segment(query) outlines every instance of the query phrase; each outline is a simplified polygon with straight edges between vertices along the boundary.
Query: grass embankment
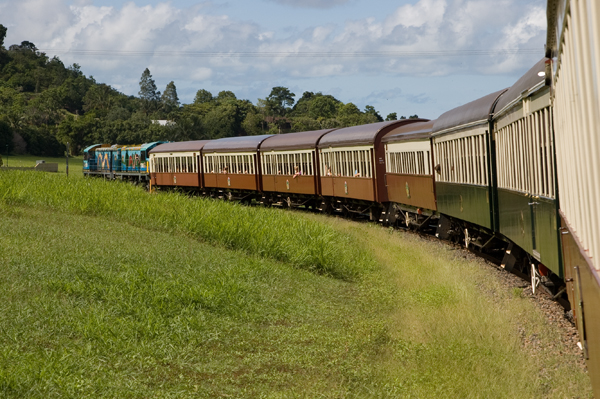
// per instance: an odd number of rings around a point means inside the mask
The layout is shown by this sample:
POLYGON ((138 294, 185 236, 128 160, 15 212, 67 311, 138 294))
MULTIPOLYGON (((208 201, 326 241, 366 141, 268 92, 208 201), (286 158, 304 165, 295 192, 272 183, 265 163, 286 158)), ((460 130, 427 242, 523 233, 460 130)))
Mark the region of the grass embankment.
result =
POLYGON ((111 217, 141 227, 188 234, 203 241, 289 263, 295 266, 346 279, 351 279, 363 270, 368 260, 364 252, 351 245, 349 237, 338 234, 332 227, 284 212, 273 212, 260 208, 250 208, 236 203, 230 204, 198 198, 190 198, 174 193, 162 193, 158 195, 149 195, 141 189, 132 185, 98 179, 68 179, 41 173, 35 174, 14 171, 0 180, 0 201, 14 205, 26 205, 36 207, 45 207, 61 211, 87 215, 111 217))
POLYGON ((542 350, 534 358, 522 349, 517 327, 537 336, 542 347, 556 340, 555 333, 525 299, 508 294, 484 275, 479 263, 458 260, 446 246, 371 225, 354 223, 302 213, 244 207, 233 204, 169 194, 150 195, 131 185, 29 172, 0 172, 0 369, 0 397, 332 397, 590 397, 589 382, 570 357, 542 350))

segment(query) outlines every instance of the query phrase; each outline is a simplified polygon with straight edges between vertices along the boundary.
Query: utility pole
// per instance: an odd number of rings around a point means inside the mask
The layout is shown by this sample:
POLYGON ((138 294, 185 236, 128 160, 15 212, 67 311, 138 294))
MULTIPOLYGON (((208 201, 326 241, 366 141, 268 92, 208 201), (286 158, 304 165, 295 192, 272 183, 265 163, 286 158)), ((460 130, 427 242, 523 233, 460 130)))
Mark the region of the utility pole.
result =
POLYGON ((68 178, 69 172, 69 142, 67 142, 66 159, 66 174, 68 178))

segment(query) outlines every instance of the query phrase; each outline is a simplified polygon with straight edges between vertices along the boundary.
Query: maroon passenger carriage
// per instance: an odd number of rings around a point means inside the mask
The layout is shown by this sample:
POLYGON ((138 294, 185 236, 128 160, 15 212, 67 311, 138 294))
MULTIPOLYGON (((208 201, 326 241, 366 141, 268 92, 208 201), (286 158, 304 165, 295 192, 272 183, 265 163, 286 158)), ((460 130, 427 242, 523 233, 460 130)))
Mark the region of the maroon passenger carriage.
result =
POLYGON ((323 208, 327 210, 335 209, 349 215, 356 214, 368 215, 371 220, 379 220, 383 210, 380 204, 388 202, 388 195, 383 177, 386 171, 385 162, 385 149, 380 139, 395 128, 412 123, 425 121, 421 119, 406 119, 406 120, 382 122, 365 125, 344 128, 327 133, 319 142, 320 172, 321 195, 323 196, 323 208))
POLYGON ((236 199, 249 202, 253 199, 260 199, 262 188, 261 175, 259 159, 259 150, 261 143, 271 135, 254 136, 231 137, 213 140, 204 145, 202 156, 204 172, 204 185, 211 196, 224 197, 230 200, 236 199))
POLYGON ((431 218, 437 218, 437 206, 435 192, 433 166, 433 153, 431 139, 431 132, 435 121, 423 121, 397 127, 385 135, 381 140, 385 147, 386 161, 386 171, 385 180, 390 204, 383 221, 390 224, 400 223, 410 228, 421 230, 427 227, 431 218))
POLYGON ((149 152, 150 162, 150 181, 151 187, 179 187, 191 189, 199 189, 203 188, 201 160, 201 152, 204 146, 209 141, 204 140, 200 141, 195 141, 164 143, 157 146, 149 152))
POLYGON ((322 137, 333 129, 283 134, 270 137, 263 141, 260 147, 263 197, 263 203, 268 205, 276 203, 289 207, 304 206, 315 208, 320 204, 316 202, 320 192, 319 167, 319 160, 316 147, 322 137))

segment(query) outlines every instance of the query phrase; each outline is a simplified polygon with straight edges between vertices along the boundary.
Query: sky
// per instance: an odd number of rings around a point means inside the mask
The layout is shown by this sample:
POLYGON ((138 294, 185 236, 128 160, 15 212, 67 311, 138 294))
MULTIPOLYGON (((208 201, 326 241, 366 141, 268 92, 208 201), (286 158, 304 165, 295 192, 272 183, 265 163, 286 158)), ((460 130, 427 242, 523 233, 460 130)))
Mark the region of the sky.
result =
POLYGON ((328 93, 345 103, 352 102, 362 109, 371 104, 384 118, 394 111, 398 117, 413 115, 433 119, 448 110, 511 85, 544 55, 546 25, 545 0, 185 0, 173 1, 151 0, 119 1, 115 0, 0 0, 0 23, 8 28, 5 46, 30 41, 50 57, 58 56, 65 65, 79 64, 83 73, 128 95, 138 95, 140 78, 145 68, 149 68, 159 90, 163 91, 169 82, 174 81, 181 103, 191 103, 200 88, 216 94, 226 89, 256 104, 259 98, 266 98, 274 86, 288 87, 298 100, 305 91, 328 93))

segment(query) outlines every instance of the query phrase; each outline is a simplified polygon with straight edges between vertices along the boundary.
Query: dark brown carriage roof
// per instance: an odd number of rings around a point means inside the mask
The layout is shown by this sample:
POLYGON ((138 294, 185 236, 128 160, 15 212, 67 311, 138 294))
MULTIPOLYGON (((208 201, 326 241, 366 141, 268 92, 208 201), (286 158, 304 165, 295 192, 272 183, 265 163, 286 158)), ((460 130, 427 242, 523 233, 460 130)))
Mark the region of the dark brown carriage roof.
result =
POLYGON ((374 144, 379 133, 385 130, 386 132, 395 127, 423 121, 423 119, 403 119, 405 120, 388 121, 350 127, 338 129, 324 135, 320 141, 318 146, 319 148, 334 147, 348 146, 367 145, 374 144))
POLYGON ((175 142, 169 143, 164 143, 157 146, 150 151, 149 152, 150 154, 155 153, 178 152, 188 152, 201 151, 205 144, 209 142, 209 140, 198 140, 196 141, 175 142))
POLYGON ((383 143, 406 141, 412 140, 427 139, 431 136, 431 133, 435 120, 430 120, 401 126, 396 128, 392 130, 383 137, 382 140, 383 143))
POLYGON ((503 89, 480 98, 476 100, 463 105, 446 112, 439 117, 434 124, 432 131, 432 134, 448 129, 461 126, 478 121, 488 120, 490 115, 494 110, 494 105, 499 97, 508 89, 503 89))
POLYGON ((257 151, 261 143, 267 138, 273 135, 258 135, 256 136, 251 136, 229 137, 210 141, 204 146, 203 151, 204 153, 217 152, 250 152, 257 151))
POLYGON ((321 130, 302 132, 282 134, 274 135, 268 138, 261 144, 260 149, 262 152, 273 151, 278 151, 315 148, 322 136, 336 129, 325 129, 321 130))
POLYGON ((501 96, 495 108, 496 112, 500 111, 507 105, 516 99, 521 97, 521 94, 525 91, 527 91, 535 86, 545 80, 545 76, 539 76, 538 72, 545 72, 545 64, 546 58, 544 58, 539 61, 501 96))

